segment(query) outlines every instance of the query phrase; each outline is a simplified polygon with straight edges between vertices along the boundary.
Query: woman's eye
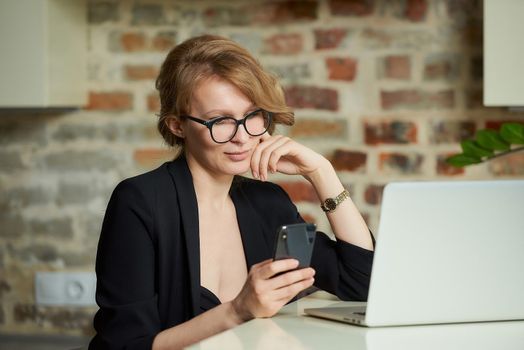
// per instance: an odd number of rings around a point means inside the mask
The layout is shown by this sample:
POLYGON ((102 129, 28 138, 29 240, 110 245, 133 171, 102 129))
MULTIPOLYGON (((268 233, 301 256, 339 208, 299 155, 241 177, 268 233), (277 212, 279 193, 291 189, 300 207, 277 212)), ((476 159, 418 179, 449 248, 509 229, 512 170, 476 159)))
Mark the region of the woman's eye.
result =
POLYGON ((215 122, 216 125, 223 125, 230 124, 235 123, 233 122, 235 121, 230 118, 217 118, 215 122))

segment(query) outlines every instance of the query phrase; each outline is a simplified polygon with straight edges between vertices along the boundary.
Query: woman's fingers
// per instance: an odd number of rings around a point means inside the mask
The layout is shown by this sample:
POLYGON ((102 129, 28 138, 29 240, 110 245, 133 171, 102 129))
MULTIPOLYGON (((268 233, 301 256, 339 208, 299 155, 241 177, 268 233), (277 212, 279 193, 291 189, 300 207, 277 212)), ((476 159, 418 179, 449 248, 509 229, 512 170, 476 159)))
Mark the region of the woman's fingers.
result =
POLYGON ((270 138, 260 142, 256 147, 252 155, 250 164, 253 175, 255 178, 262 179, 262 176, 260 172, 260 158, 261 160, 263 150, 270 145, 273 138, 270 138))
MULTIPOLYGON (((260 280, 256 282, 256 291, 263 293, 267 291, 272 291, 271 300, 276 298, 273 294, 275 291, 297 284, 302 285, 304 281, 309 281, 315 274, 315 270, 311 268, 305 268, 297 270, 293 270, 298 266, 298 261, 291 259, 274 261, 272 264, 268 264, 260 268, 258 276, 260 280), (272 278, 275 274, 280 274, 277 276, 272 278)), ((279 291, 277 299, 279 299, 284 295, 282 291, 279 291)))
MULTIPOLYGON (((267 175, 269 167, 270 158, 276 151, 281 150, 283 146, 289 143, 290 139, 286 137, 281 137, 276 139, 265 147, 261 152, 259 163, 259 173, 264 181, 267 179, 267 175)), ((272 170, 276 171, 276 165, 272 170)))
POLYGON ((277 301, 281 301, 285 304, 299 293, 304 290, 312 286, 314 282, 314 278, 313 277, 306 279, 297 282, 291 285, 286 286, 278 289, 274 291, 272 297, 277 301))
POLYGON ((252 155, 250 164, 252 173, 255 178, 260 178, 259 167, 261 155, 263 150, 276 140, 283 136, 271 136, 265 132, 260 139, 260 143, 256 147, 252 155))
POLYGON ((264 265, 269 264, 273 262, 273 259, 271 258, 260 262, 253 265, 252 264, 252 268, 259 268, 263 266, 264 265))
POLYGON ((297 259, 283 259, 281 260, 277 260, 267 264, 260 266, 255 273, 256 273, 258 277, 264 280, 268 280, 269 279, 276 274, 297 268, 299 263, 297 259))
POLYGON ((270 288, 276 289, 291 285, 297 282, 311 278, 315 275, 315 270, 309 267, 308 268, 304 268, 287 272, 278 276, 274 277, 269 280, 270 288))
POLYGON ((273 171, 278 171, 285 174, 295 174, 298 172, 299 166, 295 164, 289 157, 294 151, 295 144, 288 142, 271 152, 267 167, 273 171), (286 159, 280 159, 285 155, 286 159))
POLYGON ((267 180, 268 171, 273 172, 277 171, 286 174, 299 174, 304 175, 313 171, 323 164, 323 160, 327 162, 325 158, 304 146, 294 141, 288 137, 280 135, 274 136, 263 135, 260 139, 260 143, 255 148, 251 157, 250 165, 253 177, 263 181, 267 180))
POLYGON ((246 320, 256 317, 269 317, 274 315, 288 301, 301 291, 312 285, 313 281, 314 270, 310 268, 295 270, 299 262, 295 259, 286 259, 274 261, 268 259, 252 266, 246 283, 238 295, 233 301, 235 309, 241 319, 246 320), (282 272, 284 273, 276 277, 271 277, 282 272))

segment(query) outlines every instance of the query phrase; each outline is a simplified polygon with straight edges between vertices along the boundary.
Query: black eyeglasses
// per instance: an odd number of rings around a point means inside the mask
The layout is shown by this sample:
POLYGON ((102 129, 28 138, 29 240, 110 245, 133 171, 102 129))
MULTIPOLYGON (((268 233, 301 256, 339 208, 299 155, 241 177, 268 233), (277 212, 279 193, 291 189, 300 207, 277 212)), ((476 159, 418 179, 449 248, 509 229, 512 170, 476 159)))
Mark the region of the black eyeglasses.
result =
POLYGON ((180 116, 206 126, 209 130, 212 138, 216 143, 225 143, 230 141, 235 135, 240 125, 243 125, 247 133, 252 136, 259 136, 265 133, 269 128, 272 122, 272 113, 261 109, 257 109, 239 120, 232 117, 220 116, 207 121, 202 119, 187 115, 180 116))

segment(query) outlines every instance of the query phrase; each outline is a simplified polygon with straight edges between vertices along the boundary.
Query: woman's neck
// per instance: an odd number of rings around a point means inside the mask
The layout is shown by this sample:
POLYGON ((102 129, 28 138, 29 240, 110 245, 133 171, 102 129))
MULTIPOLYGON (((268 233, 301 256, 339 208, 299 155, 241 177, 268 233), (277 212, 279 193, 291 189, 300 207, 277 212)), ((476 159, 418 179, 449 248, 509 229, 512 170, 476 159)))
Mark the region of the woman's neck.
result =
POLYGON ((232 175, 221 175, 213 174, 199 164, 195 159, 190 156, 186 156, 187 161, 192 177, 195 191, 199 206, 205 206, 216 210, 220 210, 224 208, 230 199, 229 196, 229 192, 234 176, 232 175))

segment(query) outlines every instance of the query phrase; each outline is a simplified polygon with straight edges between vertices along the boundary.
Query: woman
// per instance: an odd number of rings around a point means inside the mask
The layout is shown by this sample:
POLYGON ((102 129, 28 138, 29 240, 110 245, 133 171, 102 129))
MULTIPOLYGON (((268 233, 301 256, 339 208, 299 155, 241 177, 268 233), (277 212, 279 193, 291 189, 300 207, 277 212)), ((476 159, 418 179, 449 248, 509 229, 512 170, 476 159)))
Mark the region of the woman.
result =
POLYGON ((125 180, 116 187, 107 208, 97 254, 97 302, 100 307, 93 323, 97 332, 89 347, 93 349, 171 349, 183 347, 257 317, 270 317, 300 292, 314 285, 344 299, 366 300, 373 253, 373 240, 361 216, 344 189, 329 161, 320 155, 287 137, 271 135, 276 123, 293 124, 293 114, 285 104, 282 89, 247 51, 228 39, 207 35, 186 40, 171 51, 163 64, 156 84, 162 105, 157 127, 167 143, 182 150, 179 157, 148 173, 125 180), (274 239, 279 226, 303 221, 287 194, 277 185, 267 182, 268 173, 301 174, 313 185, 321 203, 330 198, 337 198, 324 207, 337 242, 318 231, 310 268, 298 269, 295 259, 271 261, 274 239), (250 171, 254 179, 238 176, 250 171))

